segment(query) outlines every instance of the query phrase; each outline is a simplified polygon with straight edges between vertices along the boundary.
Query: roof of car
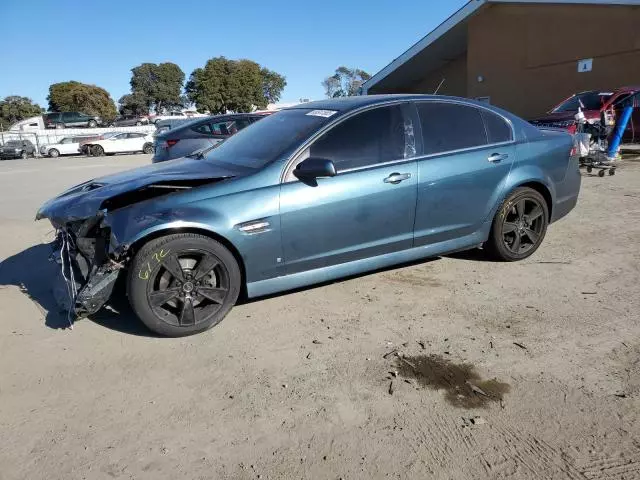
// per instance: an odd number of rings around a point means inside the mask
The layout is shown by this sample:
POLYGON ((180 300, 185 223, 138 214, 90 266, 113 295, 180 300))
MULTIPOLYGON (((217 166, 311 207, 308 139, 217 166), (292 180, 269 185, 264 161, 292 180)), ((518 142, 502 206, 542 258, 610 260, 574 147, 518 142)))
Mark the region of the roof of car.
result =
POLYGON ((477 104, 478 102, 467 98, 455 97, 440 95, 414 94, 377 94, 375 95, 364 95, 338 98, 322 100, 304 103, 289 107, 283 110, 307 109, 324 110, 331 110, 344 112, 356 109, 365 106, 378 104, 396 100, 404 100, 406 101, 432 99, 447 100, 456 100, 471 104, 477 104))

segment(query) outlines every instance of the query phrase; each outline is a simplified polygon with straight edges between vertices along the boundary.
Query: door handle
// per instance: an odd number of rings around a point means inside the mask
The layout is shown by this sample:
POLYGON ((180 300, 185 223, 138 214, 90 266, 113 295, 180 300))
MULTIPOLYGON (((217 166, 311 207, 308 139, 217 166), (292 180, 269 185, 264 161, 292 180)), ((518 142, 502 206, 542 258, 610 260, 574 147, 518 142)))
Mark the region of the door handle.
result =
POLYGON ((394 172, 384 179, 384 183, 398 184, 399 183, 410 178, 412 174, 408 173, 400 173, 394 172))
POLYGON ((497 163, 508 158, 509 154, 505 154, 493 153, 486 159, 490 162, 493 163, 497 163))

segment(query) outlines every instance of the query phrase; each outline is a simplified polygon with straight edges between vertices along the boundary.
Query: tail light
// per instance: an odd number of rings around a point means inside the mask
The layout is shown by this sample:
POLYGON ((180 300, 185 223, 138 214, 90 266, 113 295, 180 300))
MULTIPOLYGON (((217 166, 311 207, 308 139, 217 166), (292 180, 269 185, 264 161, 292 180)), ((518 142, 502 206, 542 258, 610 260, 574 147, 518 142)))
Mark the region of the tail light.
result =
POLYGON ((179 141, 179 139, 170 139, 166 141, 167 148, 170 148, 176 145, 179 141))
POLYGON ((576 155, 577 155, 578 151, 576 146, 574 145, 570 151, 569 156, 572 157, 576 155))

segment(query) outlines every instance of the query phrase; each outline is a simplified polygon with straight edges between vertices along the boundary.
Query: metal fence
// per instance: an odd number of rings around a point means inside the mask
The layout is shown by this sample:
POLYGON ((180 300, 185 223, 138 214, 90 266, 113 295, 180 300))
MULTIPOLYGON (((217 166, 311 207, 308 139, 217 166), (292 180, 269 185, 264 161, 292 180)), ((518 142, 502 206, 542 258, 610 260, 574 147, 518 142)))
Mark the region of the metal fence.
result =
POLYGON ((99 135, 110 132, 131 132, 152 133, 156 131, 155 125, 145 125, 143 126, 117 127, 107 128, 85 128, 63 129, 45 129, 29 132, 21 131, 17 132, 5 131, 0 133, 0 145, 4 145, 8 140, 28 140, 32 142, 36 148, 36 155, 40 156, 40 147, 44 145, 57 143, 65 137, 71 137, 93 135, 99 135))

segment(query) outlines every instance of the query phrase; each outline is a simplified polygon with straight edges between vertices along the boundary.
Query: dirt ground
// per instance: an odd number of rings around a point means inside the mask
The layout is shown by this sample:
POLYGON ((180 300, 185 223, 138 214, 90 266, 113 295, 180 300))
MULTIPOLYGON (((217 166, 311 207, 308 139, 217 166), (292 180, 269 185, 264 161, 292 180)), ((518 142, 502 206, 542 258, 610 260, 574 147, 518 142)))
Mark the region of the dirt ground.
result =
POLYGON ((222 324, 205 334, 179 339, 154 338, 133 316, 124 302, 64 330, 66 319, 56 310, 51 292, 55 271, 41 242, 49 238, 50 224, 33 221, 36 209, 45 199, 82 180, 148 162, 148 156, 1 162, 0 173, 0 479, 381 479, 639 479, 640 467, 640 162, 625 161, 614 177, 584 176, 579 207, 549 230, 543 246, 531 259, 515 264, 492 263, 474 252, 436 259, 236 306, 222 324))

